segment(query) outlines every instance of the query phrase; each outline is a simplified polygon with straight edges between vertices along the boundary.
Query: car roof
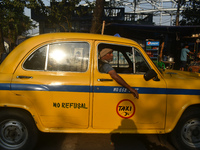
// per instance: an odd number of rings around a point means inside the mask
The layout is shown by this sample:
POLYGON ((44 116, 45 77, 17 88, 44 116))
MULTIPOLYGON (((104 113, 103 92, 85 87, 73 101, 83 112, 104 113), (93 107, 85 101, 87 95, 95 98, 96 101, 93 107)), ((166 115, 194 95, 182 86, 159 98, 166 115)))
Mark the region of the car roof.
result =
POLYGON ((36 36, 32 38, 29 39, 33 40, 38 39, 39 41, 39 38, 41 42, 45 40, 48 41, 48 40, 63 39, 80 39, 97 40, 114 41, 118 41, 119 42, 123 40, 123 42, 128 43, 133 42, 135 41, 125 38, 119 37, 108 35, 95 34, 87 33, 75 33, 69 32, 66 32, 62 33, 51 33, 43 34, 36 36))
POLYGON ((33 37, 30 38, 26 40, 17 46, 7 57, 0 66, 0 72, 13 73, 13 72, 23 57, 33 48, 37 46, 46 42, 58 40, 72 39, 75 40, 75 39, 80 40, 90 40, 109 41, 116 42, 121 43, 121 42, 129 44, 135 44, 137 43, 132 40, 120 37, 113 36, 107 35, 96 34, 86 33, 74 33, 67 32, 63 33, 51 33, 43 34, 33 37))

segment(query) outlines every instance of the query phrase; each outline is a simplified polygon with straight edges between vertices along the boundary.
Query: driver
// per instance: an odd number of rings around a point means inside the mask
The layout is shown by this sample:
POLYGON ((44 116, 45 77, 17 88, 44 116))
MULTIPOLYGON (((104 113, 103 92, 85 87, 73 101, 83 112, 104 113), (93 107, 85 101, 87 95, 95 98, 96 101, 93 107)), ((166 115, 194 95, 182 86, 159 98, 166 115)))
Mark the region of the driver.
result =
POLYGON ((132 95, 138 99, 139 99, 139 95, 137 91, 124 81, 124 79, 116 73, 116 72, 109 63, 109 62, 113 60, 113 50, 109 48, 105 48, 101 50, 99 56, 99 71, 104 73, 108 73, 111 77, 113 79, 119 84, 124 87, 128 89, 131 93, 132 95))

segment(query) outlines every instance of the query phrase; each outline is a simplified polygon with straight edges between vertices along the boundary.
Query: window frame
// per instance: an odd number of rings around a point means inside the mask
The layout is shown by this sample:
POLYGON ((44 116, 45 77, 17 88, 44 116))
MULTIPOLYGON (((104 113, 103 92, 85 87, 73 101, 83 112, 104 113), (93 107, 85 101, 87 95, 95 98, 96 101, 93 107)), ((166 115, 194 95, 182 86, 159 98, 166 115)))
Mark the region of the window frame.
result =
POLYGON ((22 64, 22 69, 28 71, 38 71, 43 72, 41 71, 46 72, 65 72, 80 73, 84 73, 88 71, 90 63, 91 51, 91 46, 90 42, 86 41, 55 41, 57 42, 48 43, 41 46, 40 46, 34 50, 29 54, 28 55, 25 59, 22 64), (49 53, 50 45, 54 44, 58 44, 59 43, 87 43, 88 45, 88 53, 89 53, 88 57, 88 61, 87 68, 84 72, 76 71, 61 71, 47 70, 49 55, 49 53), (24 65, 28 58, 34 53, 38 50, 46 46, 47 46, 46 50, 45 50, 46 52, 44 53, 46 53, 44 68, 43 70, 39 70, 29 69, 25 68, 24 65))
MULTIPOLYGON (((138 75, 142 74, 145 74, 145 72, 136 72, 136 64, 135 51, 137 51, 143 59, 146 65, 150 70, 151 68, 151 66, 150 65, 144 56, 137 47, 136 47, 132 45, 127 45, 123 44, 125 45, 120 44, 110 43, 100 42, 102 43, 98 43, 97 48, 97 59, 99 56, 99 45, 110 45, 110 47, 116 46, 123 47, 130 47, 132 52, 133 62, 132 60, 133 66, 133 72, 129 73, 121 73, 117 72, 117 73, 122 74, 140 74, 138 75)), ((99 73, 103 73, 104 72, 100 72, 99 69, 99 64, 98 66, 97 64, 97 69, 99 73)), ((118 51, 118 55, 120 51, 122 53, 124 58, 126 58, 122 52, 117 49, 116 51, 118 51)), ((119 68, 120 65, 121 64, 117 64, 119 68)), ((118 57, 118 63, 119 61, 119 55, 118 57)), ((129 57, 128 54, 127 57, 129 57)), ((126 60, 128 63, 127 59, 126 60)), ((97 63, 98 64, 98 60, 97 63)), ((109 46, 108 47, 109 49, 109 46)))

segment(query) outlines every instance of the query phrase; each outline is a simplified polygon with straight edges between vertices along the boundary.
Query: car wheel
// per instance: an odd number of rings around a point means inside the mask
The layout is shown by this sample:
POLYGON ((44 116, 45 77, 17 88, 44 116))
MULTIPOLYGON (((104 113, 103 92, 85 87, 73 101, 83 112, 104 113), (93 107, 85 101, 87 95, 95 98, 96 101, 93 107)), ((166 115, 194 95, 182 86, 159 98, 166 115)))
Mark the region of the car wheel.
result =
POLYGON ((37 139, 38 135, 38 131, 36 127, 32 118, 26 113, 22 113, 18 111, 14 110, 15 111, 10 110, 8 111, 0 111, 0 149, 3 150, 32 150, 36 144, 37 139))
POLYGON ((174 130, 172 131, 171 136, 172 142, 177 149, 180 150, 193 150, 200 149, 200 112, 197 108, 196 110, 194 109, 189 112, 182 117, 181 118, 174 130))

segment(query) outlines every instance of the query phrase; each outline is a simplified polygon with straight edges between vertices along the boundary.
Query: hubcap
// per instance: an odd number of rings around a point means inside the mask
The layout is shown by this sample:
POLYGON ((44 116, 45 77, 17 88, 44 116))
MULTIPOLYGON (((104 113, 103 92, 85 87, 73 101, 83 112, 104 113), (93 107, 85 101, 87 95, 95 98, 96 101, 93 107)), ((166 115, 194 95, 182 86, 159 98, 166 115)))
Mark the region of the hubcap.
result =
POLYGON ((1 143, 2 147, 12 149, 12 148, 14 149, 22 147, 25 143, 28 137, 28 133, 27 129, 24 125, 24 124, 18 121, 14 120, 7 120, 0 123, 0 145, 1 143))
POLYGON ((191 119, 193 120, 190 120, 184 125, 182 129, 181 136, 182 139, 185 144, 191 147, 200 148, 200 120, 196 119, 191 119))

